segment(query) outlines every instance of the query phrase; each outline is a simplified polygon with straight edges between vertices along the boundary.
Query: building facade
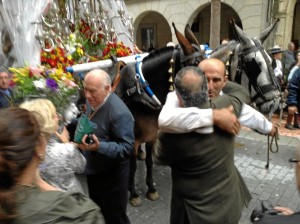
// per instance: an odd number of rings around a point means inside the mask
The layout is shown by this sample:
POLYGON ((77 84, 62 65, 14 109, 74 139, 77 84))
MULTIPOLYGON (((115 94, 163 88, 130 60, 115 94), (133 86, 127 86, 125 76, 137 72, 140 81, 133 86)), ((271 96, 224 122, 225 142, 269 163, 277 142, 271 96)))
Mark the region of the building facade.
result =
MULTIPOLYGON (((177 40, 172 26, 173 21, 179 31, 183 32, 185 25, 189 24, 196 35, 200 44, 205 43, 209 43, 210 29, 211 0, 125 0, 128 12, 133 18, 135 31, 134 36, 137 45, 144 50, 147 50, 151 44, 156 48, 161 48, 171 41, 177 44, 177 40)), ((300 0, 221 0, 220 31, 220 39, 225 38, 233 39, 234 37, 229 24, 229 19, 234 19, 249 37, 254 37, 258 35, 278 18, 280 19, 279 23, 264 44, 267 49, 271 48, 275 44, 279 45, 286 50, 288 42, 293 41, 296 45, 300 45, 300 0)))

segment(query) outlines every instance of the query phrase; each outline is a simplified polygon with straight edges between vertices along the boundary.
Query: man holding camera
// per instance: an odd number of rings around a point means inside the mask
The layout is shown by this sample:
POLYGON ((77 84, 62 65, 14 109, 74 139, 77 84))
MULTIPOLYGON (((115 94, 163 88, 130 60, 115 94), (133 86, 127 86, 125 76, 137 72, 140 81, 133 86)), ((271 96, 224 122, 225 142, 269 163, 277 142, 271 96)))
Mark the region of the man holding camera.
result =
POLYGON ((133 152, 134 140, 134 119, 131 113, 123 102, 118 96, 111 92, 111 80, 108 74, 104 70, 96 69, 87 73, 83 83, 85 96, 87 101, 86 114, 94 127, 94 134, 91 136, 92 140, 91 145, 87 140, 88 135, 83 136, 82 143, 77 146, 82 150, 87 162, 87 166, 86 171, 90 196, 93 201, 100 206, 107 224, 129 224, 130 222, 126 214, 128 198, 129 164, 129 158, 133 152))

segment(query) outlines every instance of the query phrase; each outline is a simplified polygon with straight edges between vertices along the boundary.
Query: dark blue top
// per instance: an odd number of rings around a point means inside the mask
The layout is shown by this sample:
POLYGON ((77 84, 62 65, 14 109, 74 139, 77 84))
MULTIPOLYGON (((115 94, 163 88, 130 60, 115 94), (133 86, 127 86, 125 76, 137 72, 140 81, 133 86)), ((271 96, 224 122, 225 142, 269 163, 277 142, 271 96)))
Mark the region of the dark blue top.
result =
POLYGON ((0 89, 0 109, 2 108, 6 108, 11 106, 12 102, 12 93, 11 89, 4 90, 0 89))
POLYGON ((299 96, 300 86, 300 68, 298 68, 295 72, 291 80, 289 81, 288 86, 288 94, 286 103, 289 105, 299 105, 300 95, 299 96))
MULTIPOLYGON (((121 162, 128 159, 133 152, 134 142, 134 119, 130 111, 121 99, 116 95, 113 92, 108 98, 104 105, 100 108, 92 118, 91 121, 94 126, 94 133, 100 142, 98 152, 87 151, 83 151, 83 154, 87 160, 87 165, 86 174, 96 174, 108 171, 116 166, 121 162)), ((92 109, 87 101, 87 106, 86 115, 88 116, 92 109)))

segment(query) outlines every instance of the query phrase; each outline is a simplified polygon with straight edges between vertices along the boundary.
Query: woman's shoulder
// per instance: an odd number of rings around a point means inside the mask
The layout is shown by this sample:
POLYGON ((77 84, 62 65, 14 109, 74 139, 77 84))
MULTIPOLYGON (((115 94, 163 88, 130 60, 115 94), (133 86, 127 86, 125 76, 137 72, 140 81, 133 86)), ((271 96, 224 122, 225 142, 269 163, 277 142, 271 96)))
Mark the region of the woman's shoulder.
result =
POLYGON ((17 223, 27 224, 32 223, 47 223, 51 221, 51 223, 105 223, 99 207, 92 201, 81 193, 71 193, 59 191, 39 191, 36 187, 31 189, 26 189, 19 193, 19 219, 17 223))

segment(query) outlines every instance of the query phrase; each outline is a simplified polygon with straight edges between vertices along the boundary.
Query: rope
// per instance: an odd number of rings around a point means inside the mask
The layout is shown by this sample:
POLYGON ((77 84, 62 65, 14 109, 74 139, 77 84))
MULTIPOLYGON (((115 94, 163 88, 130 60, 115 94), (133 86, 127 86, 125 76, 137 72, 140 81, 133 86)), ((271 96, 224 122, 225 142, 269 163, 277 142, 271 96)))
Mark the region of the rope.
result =
POLYGON ((269 162, 270 156, 270 152, 275 153, 277 153, 279 150, 278 142, 279 138, 278 129, 276 126, 275 130, 276 129, 274 136, 271 137, 271 142, 270 139, 270 135, 268 135, 268 144, 267 159, 267 163, 265 167, 267 169, 269 169, 269 162), (274 140, 276 146, 275 151, 272 147, 274 140))

